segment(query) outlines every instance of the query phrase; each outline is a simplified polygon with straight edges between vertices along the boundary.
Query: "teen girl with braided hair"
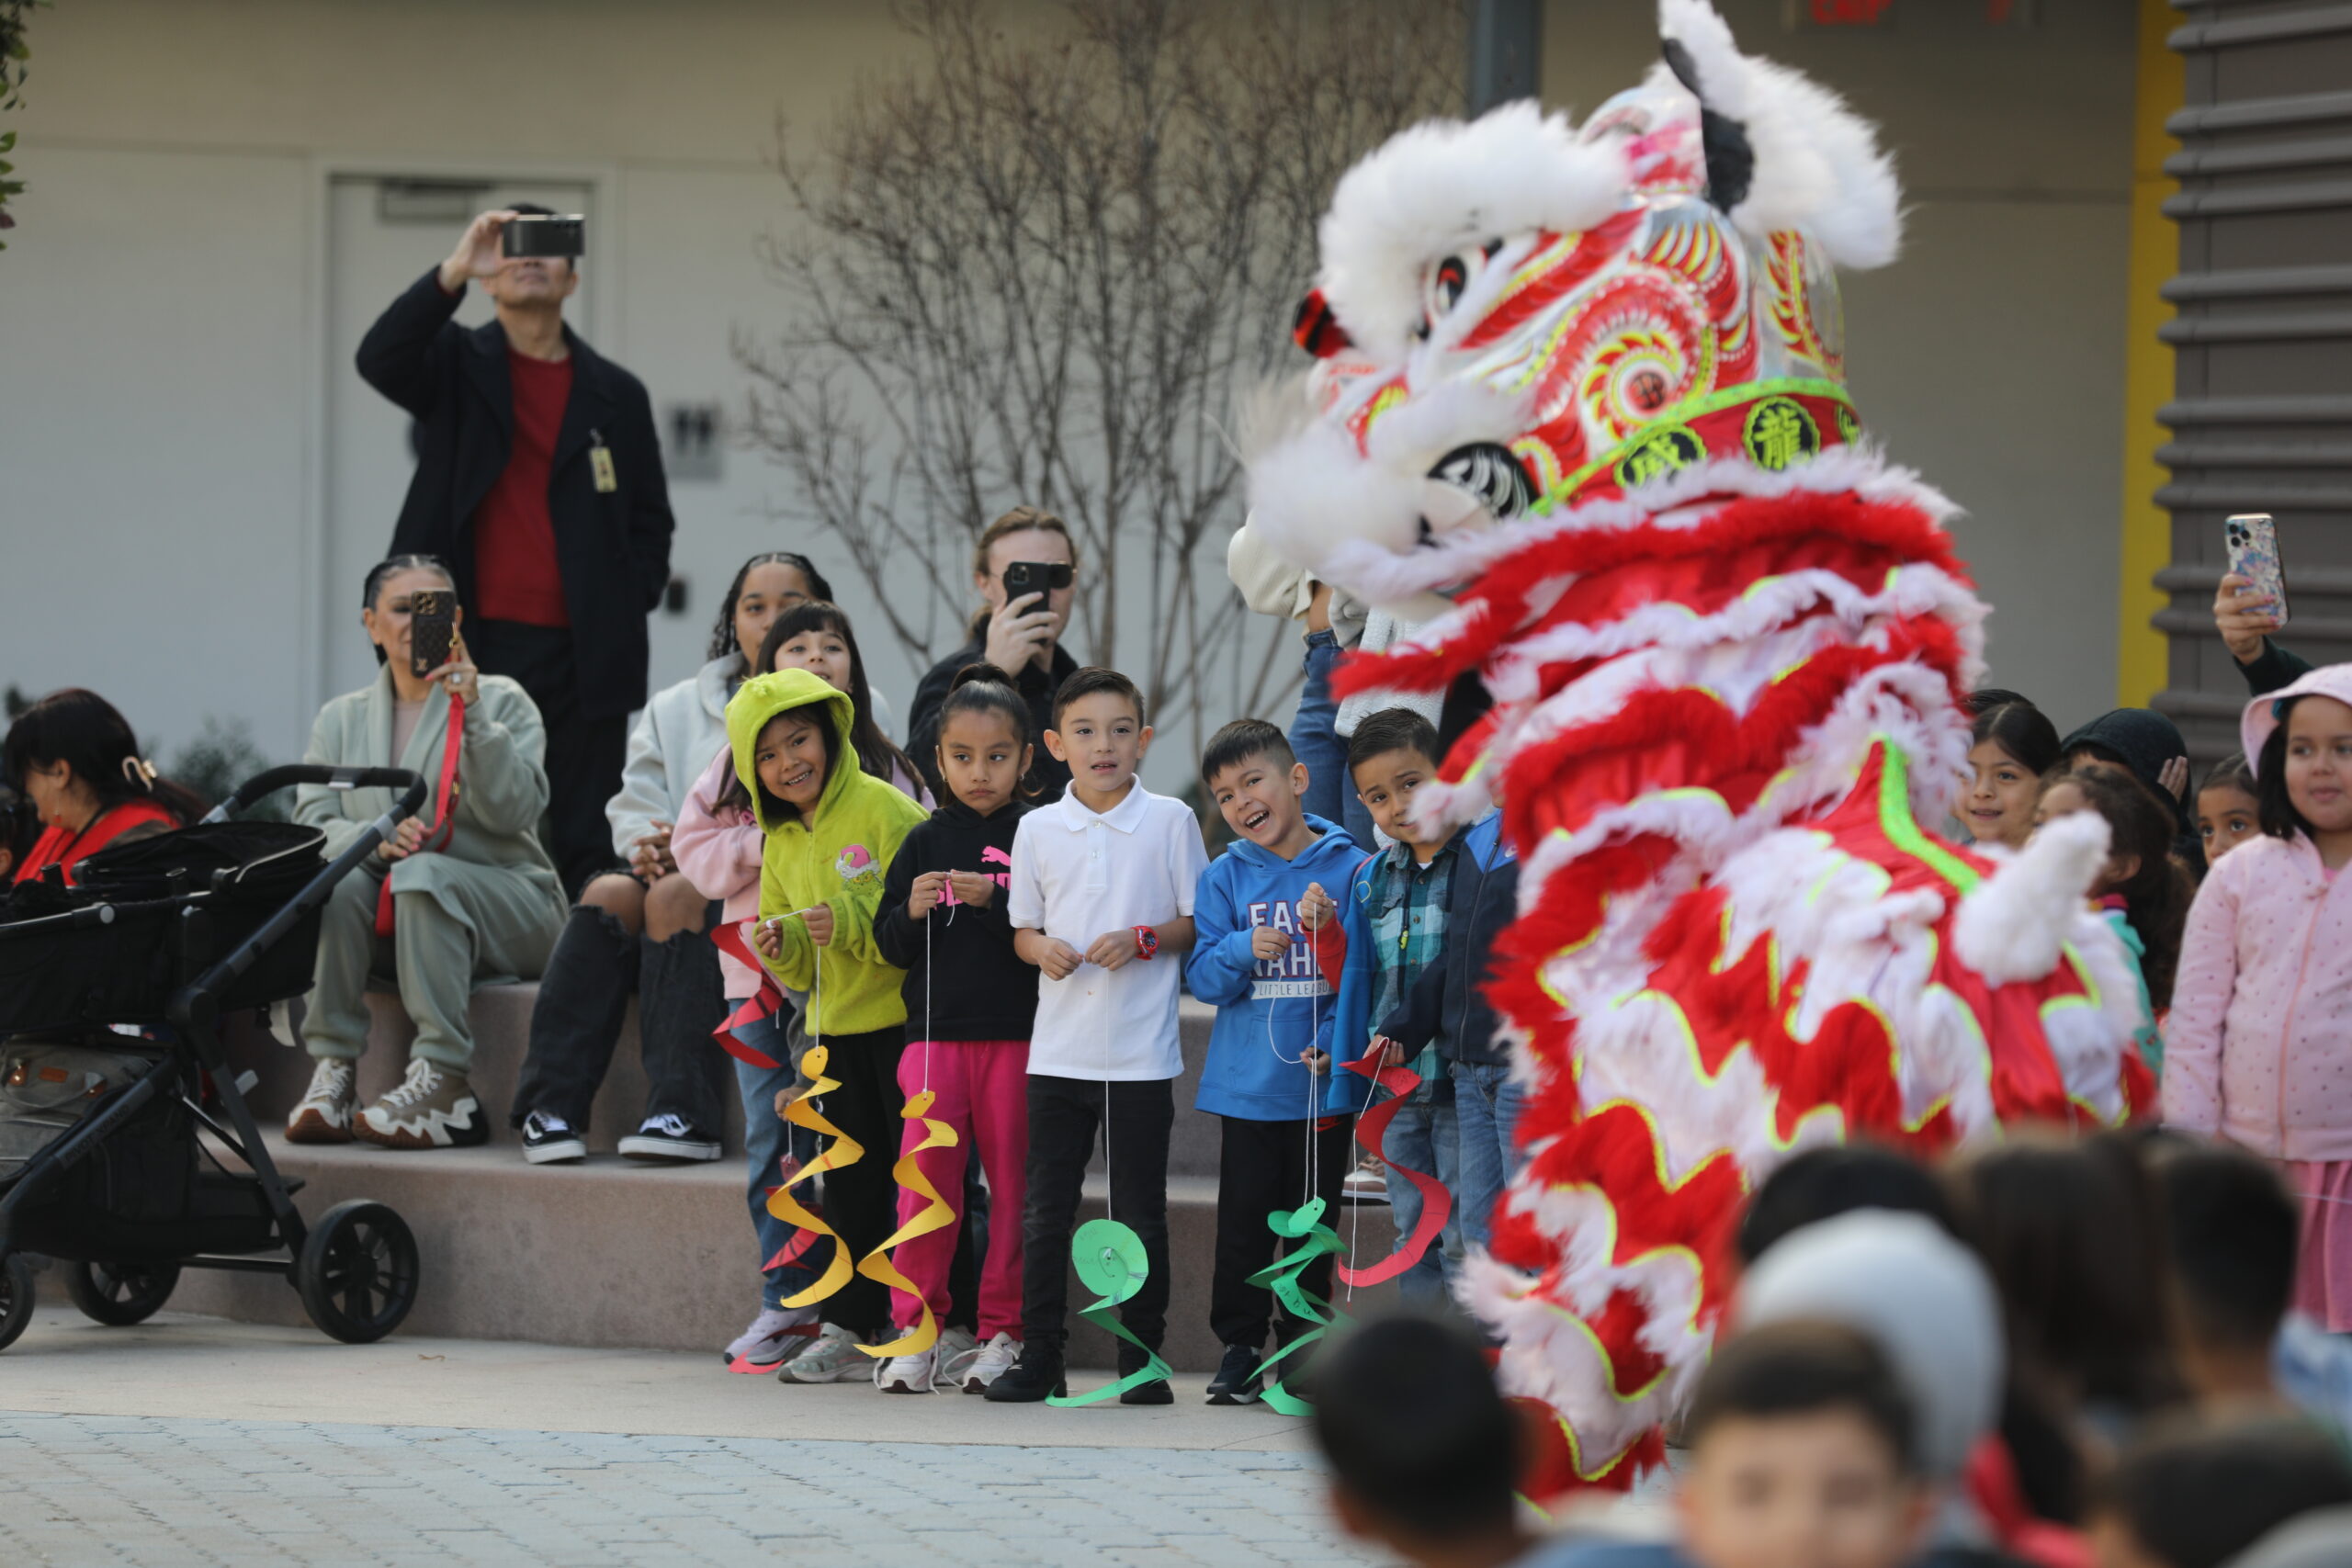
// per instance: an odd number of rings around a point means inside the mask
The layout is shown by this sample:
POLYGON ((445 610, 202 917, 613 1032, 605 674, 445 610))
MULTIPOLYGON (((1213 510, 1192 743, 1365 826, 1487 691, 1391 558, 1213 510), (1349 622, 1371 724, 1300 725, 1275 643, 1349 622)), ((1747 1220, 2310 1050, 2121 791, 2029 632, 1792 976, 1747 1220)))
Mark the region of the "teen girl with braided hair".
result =
POLYGON ((647 1161, 711 1161, 719 1159, 727 1066, 709 1038, 725 1010, 718 953, 707 936, 718 890, 704 887, 681 871, 671 840, 695 782, 727 744, 724 706, 751 671, 751 657, 778 617, 798 604, 831 594, 830 585, 804 556, 767 551, 739 567, 720 606, 706 664, 694 675, 654 694, 631 735, 620 790, 606 807, 616 858, 626 867, 592 878, 568 916, 533 1014, 529 1051, 509 1118, 523 1133, 523 1157, 531 1164, 583 1160, 591 1108, 610 1065, 631 992, 638 995, 640 1043, 648 1087, 642 1119, 617 1145, 623 1156, 647 1161))

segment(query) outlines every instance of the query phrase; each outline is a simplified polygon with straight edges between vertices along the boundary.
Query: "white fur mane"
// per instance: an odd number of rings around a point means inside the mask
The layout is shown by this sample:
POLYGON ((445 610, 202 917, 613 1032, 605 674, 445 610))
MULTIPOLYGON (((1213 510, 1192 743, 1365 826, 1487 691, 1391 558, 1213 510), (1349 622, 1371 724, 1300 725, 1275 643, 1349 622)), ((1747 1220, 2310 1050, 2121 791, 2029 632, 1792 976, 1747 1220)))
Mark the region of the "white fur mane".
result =
POLYGON ((1740 54, 1729 28, 1707 0, 1659 0, 1661 37, 1679 42, 1690 55, 1702 101, 1717 113, 1742 124, 1755 157, 1754 175, 1747 197, 1728 215, 1751 238, 1788 230, 1803 231, 1821 244, 1836 265, 1861 270, 1883 265, 1895 259, 1901 238, 1900 192, 1892 161, 1877 145, 1874 131, 1836 95, 1786 66, 1740 54))
POLYGON ((1319 229, 1323 295, 1352 339, 1377 360, 1390 362, 1405 355, 1422 313, 1422 271, 1457 248, 1539 229, 1566 233, 1589 228, 1618 209, 1628 186, 1624 159, 1619 145, 1580 145, 1565 114, 1544 115, 1533 102, 1518 100, 1472 121, 1436 119, 1405 130, 1351 168, 1340 181, 1319 229))

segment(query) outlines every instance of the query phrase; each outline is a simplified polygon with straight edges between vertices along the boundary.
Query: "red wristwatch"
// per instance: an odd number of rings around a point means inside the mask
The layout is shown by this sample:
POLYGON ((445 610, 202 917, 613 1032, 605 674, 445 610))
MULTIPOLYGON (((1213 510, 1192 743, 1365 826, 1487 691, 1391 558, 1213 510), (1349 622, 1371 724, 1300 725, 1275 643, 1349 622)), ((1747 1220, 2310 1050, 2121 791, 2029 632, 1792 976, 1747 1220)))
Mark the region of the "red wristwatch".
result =
POLYGON ((1134 928, 1140 960, 1148 961, 1155 957, 1159 948, 1159 941, 1154 929, 1148 926, 1139 925, 1134 928))

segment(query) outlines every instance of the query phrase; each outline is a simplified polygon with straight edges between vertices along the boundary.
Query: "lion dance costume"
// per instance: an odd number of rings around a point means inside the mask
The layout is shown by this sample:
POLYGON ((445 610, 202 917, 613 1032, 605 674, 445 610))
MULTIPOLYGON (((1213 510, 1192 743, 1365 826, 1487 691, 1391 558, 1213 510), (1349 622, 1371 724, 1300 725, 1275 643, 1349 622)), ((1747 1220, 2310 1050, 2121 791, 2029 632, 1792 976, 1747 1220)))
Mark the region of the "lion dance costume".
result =
POLYGON ((1899 188, 1871 131, 1834 96, 1789 70, 1745 56, 1704 0, 1663 0, 1664 63, 1577 129, 1526 104, 1403 131, 1342 178, 1320 229, 1321 275, 1297 330, 1317 361, 1299 396, 1270 399, 1250 468, 1253 528, 1316 577, 1428 624, 1408 642, 1343 670, 1341 690, 1438 690, 1476 671, 1493 702, 1416 806, 1465 822, 1496 805, 1522 859, 1521 908, 1492 981, 1531 1096, 1519 1133, 1527 1156, 1462 1288, 1502 1337, 1505 1386, 1557 1413, 1564 1483, 1622 1487, 1663 1455, 1657 1432, 1702 1369, 1727 1291, 1722 1256, 1747 1190, 1797 1149, 1860 1135, 1929 1151, 2020 1120, 2112 1125, 2152 1098, 2129 1039, 2138 1003, 2121 950, 2083 897, 2104 856, 2104 823, 2064 818, 2014 858, 1939 839, 1970 744, 1963 696, 1980 680, 1983 609, 1943 528, 1951 503, 1874 449, 1848 394, 1835 268, 1883 265, 1897 250, 1899 188))

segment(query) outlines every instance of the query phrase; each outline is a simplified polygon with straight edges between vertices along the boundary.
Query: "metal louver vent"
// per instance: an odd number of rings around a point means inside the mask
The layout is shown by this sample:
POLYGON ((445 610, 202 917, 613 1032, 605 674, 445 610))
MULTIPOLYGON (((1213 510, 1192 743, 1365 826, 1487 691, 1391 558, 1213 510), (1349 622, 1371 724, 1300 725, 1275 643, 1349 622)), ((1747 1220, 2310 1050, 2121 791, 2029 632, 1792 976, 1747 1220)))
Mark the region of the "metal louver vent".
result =
POLYGON ((2167 42, 2186 59, 2186 105, 2166 125, 2183 146, 2165 166, 2183 187, 2164 208, 2179 227, 2179 273, 2163 290, 2180 313, 2160 333, 2176 350, 2175 398, 2158 414, 2171 436, 2157 456, 2172 471, 2156 500, 2172 513, 2170 564, 2155 579, 2170 604, 2155 619, 2168 638, 2167 686, 2156 705, 2177 719, 2201 761, 2233 750, 2247 686, 2213 631, 2210 604, 2225 559, 2221 520, 2231 512, 2271 512, 2278 520, 2292 620, 2278 641, 2315 664, 2352 659, 2352 5, 2341 0, 2172 0, 2184 17, 2167 42))

